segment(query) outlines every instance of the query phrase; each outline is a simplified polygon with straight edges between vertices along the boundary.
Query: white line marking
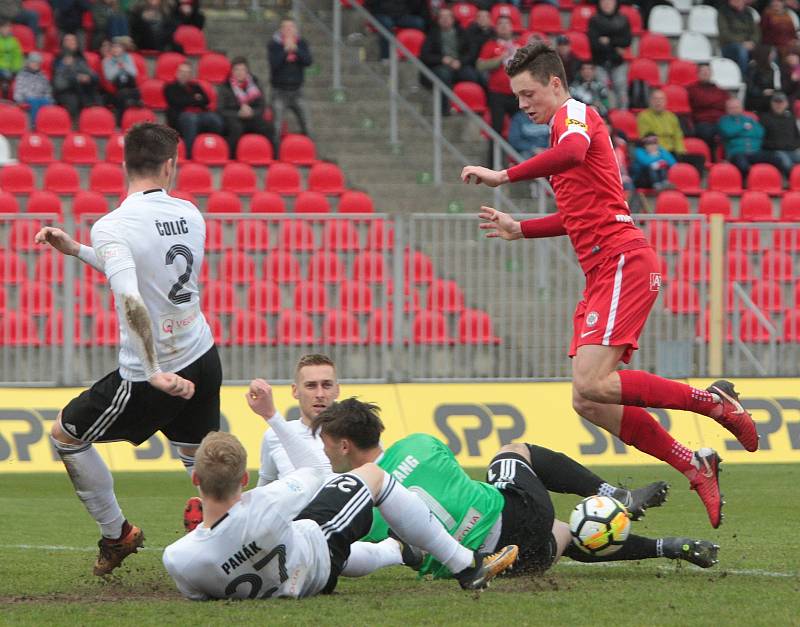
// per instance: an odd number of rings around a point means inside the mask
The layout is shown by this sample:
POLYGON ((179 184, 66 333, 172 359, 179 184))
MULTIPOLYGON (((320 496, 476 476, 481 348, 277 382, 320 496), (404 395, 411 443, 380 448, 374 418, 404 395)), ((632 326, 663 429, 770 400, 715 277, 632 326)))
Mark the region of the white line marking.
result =
MULTIPOLYGON (((86 552, 97 552, 97 547, 81 547, 58 545, 41 545, 19 544, 0 544, 0 549, 21 550, 61 551, 86 552)), ((140 549, 157 550, 164 550, 166 547, 148 545, 147 547, 140 547, 140 549)))

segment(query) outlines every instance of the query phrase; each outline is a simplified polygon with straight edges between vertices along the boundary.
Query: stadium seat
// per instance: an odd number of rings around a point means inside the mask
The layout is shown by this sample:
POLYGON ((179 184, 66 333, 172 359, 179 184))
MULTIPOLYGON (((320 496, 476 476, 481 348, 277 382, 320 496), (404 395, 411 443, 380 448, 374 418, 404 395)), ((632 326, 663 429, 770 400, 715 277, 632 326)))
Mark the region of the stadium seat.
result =
POLYGON ((28 131, 28 117, 23 110, 15 105, 0 103, 0 135, 8 137, 15 137, 20 136, 28 131))
POLYGON ((385 344, 393 342, 394 336, 394 326, 393 313, 391 310, 379 309, 375 309, 372 313, 368 321, 367 328, 367 342, 370 344, 385 344))
POLYGON ((783 227, 773 231, 773 249, 775 250, 793 253, 800 252, 800 229, 783 227))
POLYGON ((640 57, 647 58, 654 61, 667 62, 671 61, 673 58, 670 41, 666 36, 658 33, 645 33, 639 40, 639 49, 638 53, 640 57))
POLYGON ((105 149, 105 160, 110 163, 121 164, 124 160, 124 135, 120 133, 113 133, 108 139, 105 149))
POLYGON ((752 282, 755 278, 750 261, 749 256, 743 252, 733 251, 729 250, 725 256, 727 267, 727 281, 748 282, 752 282))
MULTIPOLYGON (((63 325, 64 327, 63 311, 59 310, 55 312, 53 317, 49 318, 44 326, 44 344, 50 346, 63 346, 64 340, 63 325)), ((80 317, 76 315, 73 320, 73 331, 71 337, 73 345, 87 345, 88 341, 83 336, 83 332, 80 317)))
MULTIPOLYGON (((147 108, 159 111, 163 111, 167 108, 167 104, 164 93, 164 87, 166 83, 163 79, 157 78, 149 78, 142 81, 139 87, 141 95, 141 99, 143 103, 147 108)), ((168 81, 174 82, 174 77, 168 81)))
POLYGON ((299 252, 308 252, 316 250, 315 238, 313 230, 308 222, 297 220, 282 220, 280 223, 279 233, 277 242, 278 248, 299 252))
POLYGON ((265 314, 263 313, 277 314, 283 309, 281 301, 282 299, 280 288, 277 283, 267 280, 253 282, 248 289, 248 310, 258 313, 265 314))
POLYGON ((255 262, 252 256, 246 253, 235 250, 230 250, 224 253, 217 266, 217 278, 225 282, 240 284, 252 282, 256 277, 255 262))
POLYGON ((89 189, 94 192, 102 194, 115 195, 120 195, 124 193, 125 189, 125 180, 124 173, 121 167, 112 163, 98 163, 92 167, 89 177, 89 189))
POLYGON ((240 213, 242 209, 240 198, 235 193, 228 191, 214 191, 210 195, 206 204, 206 211, 209 213, 240 213))
POLYGON ((628 110, 617 109, 609 110, 609 118, 612 128, 624 132, 629 140, 635 140, 639 138, 636 116, 628 110))
POLYGON ((54 146, 49 136, 43 133, 35 132, 31 133, 26 133, 20 138, 17 150, 17 157, 20 162, 28 164, 51 164, 55 159, 54 146))
POLYGON ((13 194, 6 191, 0 191, 0 214, 7 213, 19 213, 19 203, 13 194))
POLYGON ((339 307, 343 310, 361 314, 370 312, 373 308, 373 293, 368 283, 356 280, 346 280, 341 283, 338 290, 339 294, 339 307))
POLYGON ((322 324, 323 331, 322 336, 322 341, 327 344, 334 345, 361 345, 365 342, 358 319, 352 313, 345 311, 332 310, 327 312, 322 324))
POLYGON ((228 162, 223 169, 221 180, 221 189, 240 195, 249 195, 257 192, 257 177, 252 167, 246 163, 228 162))
POLYGON ((790 191, 785 193, 781 200, 780 209, 780 220, 785 221, 800 221, 800 192, 796 191, 790 191))
POLYGON ((369 251, 365 251, 356 255, 353 260, 352 271, 352 279, 355 281, 362 281, 368 283, 382 283, 389 278, 389 274, 386 270, 384 256, 380 253, 369 251))
POLYGON ((6 310, 3 316, 0 316, 0 345, 9 346, 39 346, 41 343, 36 323, 28 312, 22 311, 6 310))
POLYGON ((54 24, 53 10, 48 1, 44 0, 23 0, 22 7, 27 10, 35 12, 37 14, 39 22, 39 28, 43 31, 49 30, 54 24))
MULTIPOLYGON (((739 329, 739 337, 742 341, 750 343, 769 343, 772 338, 772 333, 768 327, 763 323, 760 316, 754 311, 748 310, 742 313, 739 329)), ((774 327, 774 322, 770 320, 768 316, 765 316, 768 322, 774 327)), ((776 331, 776 340, 779 338, 776 331)))
POLYGON ((347 190, 340 195, 337 211, 339 213, 374 213, 373 201, 369 195, 361 191, 347 190))
POLYGON ((800 310, 789 310, 784 317, 783 330, 783 341, 787 342, 798 343, 800 342, 800 310))
POLYGON ((208 280, 203 283, 201 294, 201 307, 203 311, 208 311, 212 313, 232 313, 238 309, 238 305, 236 291, 234 285, 224 280, 208 280))
POLYGON ((277 343, 285 345, 310 345, 317 342, 314 330, 314 325, 312 319, 304 312, 289 310, 284 310, 281 313, 277 322, 277 343))
POLYGON ((770 250, 765 252, 761 259, 761 277, 763 281, 771 281, 788 282, 794 280, 794 262, 792 256, 788 253, 783 250, 770 250))
POLYGON ((773 208, 772 203, 769 197, 765 192, 757 191, 747 191, 742 194, 740 205, 740 214, 739 219, 743 221, 769 221, 773 220, 773 208))
POLYGON ((783 313, 786 308, 783 301, 783 292, 779 283, 772 281, 764 281, 755 283, 750 294, 754 304, 762 311, 769 313, 783 313))
POLYGON ((56 214, 59 220, 63 219, 62 213, 61 202, 58 196, 52 192, 48 191, 36 190, 30 194, 28 201, 27 208, 27 213, 49 213, 56 214))
POLYGON ((558 34, 564 31, 559 10, 550 4, 543 3, 541 4, 534 4, 530 11, 529 18, 529 24, 535 25, 536 29, 548 34, 558 34))
MULTIPOLYGON (((483 115, 488 109, 485 89, 478 83, 467 81, 462 81, 457 83, 453 87, 453 91, 464 103, 468 109, 479 115, 483 115)), ((461 108, 452 102, 452 110, 457 113, 461 113, 461 108)), ((544 5, 535 5, 538 6, 546 6, 544 5)))
POLYGON ((596 6, 587 4, 581 4, 581 5, 574 7, 570 15, 569 26, 569 30, 586 33, 588 29, 588 24, 590 19, 596 12, 596 6))
POLYGON ((294 291, 294 310, 312 314, 320 314, 325 313, 328 309, 328 302, 327 289, 323 283, 316 281, 301 281, 296 284, 294 291))
MULTIPOLYGON (((627 17, 633 37, 641 37, 648 34, 644 31, 642 18, 638 8, 636 6, 624 4, 619 4, 618 7, 619 13, 627 17)), ((640 43, 639 56, 647 56, 641 49, 641 38, 640 43)))
POLYGON ((742 193, 742 177, 740 171, 736 167, 729 163, 715 163, 710 169, 708 175, 708 189, 731 195, 738 195, 742 193))
POLYGON ((741 71, 737 63, 729 59, 714 57, 710 63, 712 75, 712 82, 716 83, 719 88, 726 90, 738 90, 742 83, 742 78, 741 71))
POLYGON ((341 252, 349 252, 361 250, 359 233, 351 221, 342 219, 335 220, 327 220, 324 225, 322 237, 322 248, 326 250, 341 252))
POLYGON ((685 163, 677 163, 670 168, 668 175, 668 180, 679 190, 688 195, 697 195, 701 193, 700 178, 698 171, 692 165, 685 163))
POLYGON ((39 220, 34 219, 30 220, 13 220, 8 232, 8 240, 10 249, 14 251, 26 252, 41 251, 40 246, 33 241, 36 234, 41 227, 39 220))
POLYGON ((683 115, 692 113, 688 95, 686 88, 676 85, 665 85, 663 88, 667 101, 667 108, 677 115, 683 115))
POLYGON ((649 15, 648 24, 648 31, 658 33, 671 37, 678 37, 684 31, 682 15, 674 7, 667 5, 658 5, 653 7, 649 15))
POLYGON ((38 132, 51 136, 63 136, 68 134, 72 129, 72 123, 68 111, 63 107, 56 105, 45 105, 40 108, 36 114, 35 127, 38 132))
POLYGON ((307 262, 307 281, 319 283, 338 283, 346 279, 346 272, 345 267, 341 259, 336 253, 324 250, 314 253, 307 262))
POLYGON ((629 64, 628 71, 628 75, 627 79, 629 84, 635 80, 642 80, 652 87, 656 87, 661 85, 660 71, 656 62, 648 58, 636 58, 629 64))
MULTIPOLYGON (((395 34, 397 41, 406 47, 413 56, 418 58, 420 54, 425 38, 425 34, 423 31, 411 28, 403 28, 398 30, 395 34)), ((397 55, 400 60, 405 60, 405 55, 398 46, 397 55)))
MULTIPOLYGON (((710 338, 710 310, 706 309, 705 313, 697 319, 696 328, 696 336, 706 342, 708 342, 710 338)), ((723 338, 727 343, 731 343, 733 340, 732 324, 730 318, 725 318, 723 321, 723 338)))
POLYGON ((382 219, 370 220, 370 224, 367 239, 367 249, 376 251, 391 250, 394 246, 394 229, 382 219))
POLYGON ((250 200, 250 209, 251 213, 285 213, 286 210, 284 202, 280 195, 273 192, 258 191, 253 194, 250 200))
POLYGON ((95 312, 92 328, 92 342, 99 346, 106 347, 117 346, 119 342, 119 333, 117 316, 114 312, 102 311, 95 312))
POLYGON ((418 312, 414 317, 412 324, 412 335, 414 343, 426 345, 446 345, 453 344, 454 340, 449 336, 445 316, 441 312, 435 311, 423 311, 418 312))
POLYGON ((698 212, 703 215, 722 214, 727 220, 731 215, 731 206, 729 198, 723 193, 718 191, 703 191, 700 197, 698 205, 698 212))
POLYGON ((682 32, 678 41, 677 54, 678 58, 684 62, 699 63, 708 63, 714 55, 710 41, 704 34, 693 32, 682 32))
POLYGON ((71 165, 64 163, 57 162, 49 165, 46 170, 44 176, 44 188, 56 193, 70 195, 74 194, 80 190, 80 176, 76 169, 71 165))
POLYGON ((275 162, 267 170, 265 186, 266 190, 285 195, 295 195, 301 191, 301 179, 300 174, 296 166, 287 163, 275 162))
POLYGON ((330 213, 330 205, 325 195, 318 192, 308 191, 302 191, 296 197, 294 205, 294 213, 330 213))
POLYGON ((194 194, 209 195, 213 190, 211 174, 207 166, 195 163, 185 163, 183 166, 178 168, 177 185, 177 189, 181 191, 186 191, 194 194))
POLYGON ((287 134, 281 139, 279 151, 279 160, 296 165, 310 166, 317 162, 316 147, 312 139, 304 135, 298 134, 287 134))
POLYGON ((792 191, 800 192, 800 165, 795 165, 790 172, 789 181, 789 189, 792 191))
POLYGON ((727 250, 731 251, 751 253, 758 253, 762 248, 760 238, 760 229, 744 227, 746 228, 732 228, 728 230, 727 246, 727 250))
POLYGON ((201 29, 191 25, 182 24, 174 31, 173 40, 182 47, 183 51, 186 55, 197 56, 202 55, 208 52, 205 35, 201 29))
POLYGON ((34 175, 32 170, 28 165, 22 164, 9 164, 0 169, 0 189, 15 194, 27 194, 35 190, 34 175))
POLYGON ((288 252, 278 251, 274 251, 264 258, 262 268, 262 273, 263 279, 273 281, 280 284, 287 283, 295 283, 302 280, 302 276, 300 264, 297 258, 292 254, 288 252))
MULTIPOLYGON (((206 219, 206 229, 205 250, 208 252, 221 252, 224 248, 224 235, 221 222, 220 220, 212 219, 206 219)), ((208 274, 208 259, 206 258, 203 267, 205 273, 208 274)))
POLYGON ((212 133, 200 133, 196 138, 192 148, 192 158, 195 162, 207 165, 224 165, 228 163, 228 158, 229 150, 228 145, 224 138, 220 135, 212 133))
POLYGON ((677 278, 687 281, 694 282, 707 282, 709 277, 709 266, 707 256, 701 252, 691 250, 687 250, 678 258, 677 269, 677 278))
POLYGON ((455 18, 457 22, 462 29, 466 29, 474 20, 477 14, 478 9, 476 5, 469 2, 456 2, 451 7, 455 18))
POLYGON ((502 16, 510 19, 512 23, 512 28, 515 33, 520 33, 524 31, 525 27, 522 20, 522 16, 518 8, 512 4, 500 2, 493 5, 490 10, 490 15, 493 24, 496 24, 498 18, 502 16))
POLYGON ((733 313, 737 312, 741 314, 746 309, 744 301, 738 293, 734 286, 734 281, 726 281, 724 289, 724 307, 726 313, 733 313))
POLYGON ((693 62, 685 60, 679 52, 678 58, 673 60, 668 67, 667 84, 678 85, 685 87, 697 82, 697 64, 693 62))
POLYGON ((441 311, 447 313, 461 313, 464 309, 464 296, 462 291, 456 281, 450 280, 437 279, 433 281, 428 292, 428 299, 427 306, 429 310, 441 311))
POLYGON ((665 306, 667 310, 674 314, 696 314, 700 312, 700 298, 698 289, 691 282, 678 280, 670 282, 666 285, 665 302, 665 306))
POLYGON ((236 234, 235 239, 237 249, 247 251, 255 251, 264 252, 269 250, 270 238, 270 229, 268 224, 265 220, 248 219, 236 221, 236 234))
POLYGON ((97 146, 95 141, 90 135, 82 133, 71 133, 65 137, 61 150, 61 157, 64 162, 76 165, 92 165, 98 162, 97 146))
MULTIPOLYGON (((28 267, 23 258, 13 252, 0 248, 0 284, 9 285, 18 285, 27 282, 28 278, 28 267)), ((25 249, 15 247, 12 241, 12 249, 24 250, 25 249)), ((36 231, 29 229, 31 234, 35 234, 36 231)), ((24 224, 21 222, 15 222, 14 225, 19 224, 24 224)), ((13 229, 11 234, 13 237, 13 229)))
POLYGON ((747 190, 760 191, 775 196, 780 196, 783 192, 783 182, 781 173, 775 166, 765 163, 759 163, 752 165, 747 177, 747 190))
POLYGON ((705 160, 705 167, 710 168, 712 164, 712 157, 710 149, 707 143, 701 139, 693 137, 684 137, 684 144, 687 154, 695 154, 703 156, 705 160))
POLYGON ((160 52, 156 58, 154 78, 165 83, 170 83, 175 81, 176 73, 178 66, 187 61, 186 57, 182 54, 175 52, 160 52))
POLYGON ((266 319, 254 312, 240 310, 235 312, 231 323, 230 332, 230 342, 234 345, 271 345, 275 343, 271 336, 266 319))
POLYGON ((407 250, 404 255, 404 268, 409 281, 418 284, 424 283, 429 284, 434 278, 433 264, 430 257, 420 251, 415 250, 411 254, 407 250))
POLYGON ((225 333, 225 329, 218 315, 208 313, 204 313, 204 316, 211 329, 212 335, 216 344, 219 346, 229 346, 231 342, 225 333))
POLYGON ((16 38, 19 43, 23 53, 25 55, 36 50, 36 38, 34 32, 26 25, 15 23, 11 23, 12 36, 16 38))
POLYGON ((121 130, 124 132, 128 130, 132 125, 142 122, 157 122, 156 116, 152 110, 147 108, 141 108, 133 107, 125 110, 122 117, 121 124, 121 130))
POLYGON ((339 166, 332 163, 322 162, 318 162, 311 167, 308 178, 308 190, 315 191, 329 195, 338 195, 345 191, 345 183, 344 176, 339 166))
POLYGON ((490 315, 486 311, 471 309, 465 309, 458 320, 458 341, 460 344, 475 345, 500 345, 501 339, 494 334, 493 325, 490 315))
POLYGON ((681 250, 679 231, 672 222, 666 221, 653 220, 647 222, 644 230, 648 240, 656 251, 660 253, 673 253, 681 250))
POLYGON ((712 6, 704 5, 696 5, 691 8, 688 17, 687 30, 699 33, 711 37, 718 37, 717 9, 712 6))
POLYGON ((236 160, 240 162, 253 166, 263 166, 270 165, 273 161, 273 149, 272 145, 266 137, 256 134, 244 134, 238 141, 236 153, 236 160))

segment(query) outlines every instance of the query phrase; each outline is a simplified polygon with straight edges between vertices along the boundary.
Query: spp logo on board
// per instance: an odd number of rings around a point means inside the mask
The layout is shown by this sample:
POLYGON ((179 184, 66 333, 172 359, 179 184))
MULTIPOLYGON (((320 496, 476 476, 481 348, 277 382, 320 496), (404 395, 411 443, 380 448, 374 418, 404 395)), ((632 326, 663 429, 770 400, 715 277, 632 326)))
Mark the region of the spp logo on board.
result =
POLYGON ((481 442, 496 433, 501 445, 509 444, 522 437, 526 429, 526 421, 519 409, 512 405, 505 403, 465 404, 444 404, 437 407, 434 412, 434 423, 443 436, 448 447, 458 456, 465 447, 470 457, 481 457, 481 442))

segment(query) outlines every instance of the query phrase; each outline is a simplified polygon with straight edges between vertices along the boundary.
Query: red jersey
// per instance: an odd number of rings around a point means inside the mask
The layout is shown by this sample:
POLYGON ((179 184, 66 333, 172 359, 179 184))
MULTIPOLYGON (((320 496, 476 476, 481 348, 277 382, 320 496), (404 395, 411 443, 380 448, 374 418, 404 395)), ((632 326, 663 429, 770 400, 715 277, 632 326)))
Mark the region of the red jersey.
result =
POLYGON ((597 112, 583 103, 570 99, 556 112, 551 121, 551 146, 555 146, 565 137, 572 134, 580 134, 590 143, 583 163, 575 167, 550 177, 550 182, 555 194, 557 209, 565 229, 572 243, 584 272, 588 271, 607 257, 648 244, 641 230, 634 225, 623 191, 620 169, 605 123, 597 112))
POLYGON ((512 40, 491 39, 484 44, 479 55, 479 59, 493 59, 505 55, 507 60, 489 73, 487 85, 488 90, 497 93, 513 95, 509 78, 505 71, 506 63, 510 61, 519 46, 512 40))

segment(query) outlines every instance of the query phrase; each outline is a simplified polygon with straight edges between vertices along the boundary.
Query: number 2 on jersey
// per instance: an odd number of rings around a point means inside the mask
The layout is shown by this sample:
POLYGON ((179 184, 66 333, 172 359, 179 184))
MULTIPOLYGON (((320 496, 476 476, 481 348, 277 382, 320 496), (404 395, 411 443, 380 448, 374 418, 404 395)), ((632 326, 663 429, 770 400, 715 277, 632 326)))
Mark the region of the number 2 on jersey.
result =
MULTIPOLYGON (((277 556, 278 558, 278 570, 279 586, 272 587, 265 591, 260 598, 270 598, 288 578, 288 573, 286 569, 286 546, 282 544, 275 546, 264 558, 252 564, 255 570, 260 571, 277 556)), ((225 593, 226 596, 231 596, 242 583, 250 583, 251 589, 248 598, 253 599, 258 596, 263 584, 262 578, 258 575, 249 573, 237 577, 230 582, 226 588, 225 593)))
POLYGON ((186 267, 185 272, 178 277, 178 281, 173 285, 168 295, 169 300, 174 304, 181 304, 189 302, 191 298, 191 292, 180 292, 181 288, 190 280, 193 264, 193 256, 191 250, 183 244, 175 244, 167 251, 166 258, 166 265, 172 265, 175 260, 178 256, 184 257, 186 261, 186 267))

